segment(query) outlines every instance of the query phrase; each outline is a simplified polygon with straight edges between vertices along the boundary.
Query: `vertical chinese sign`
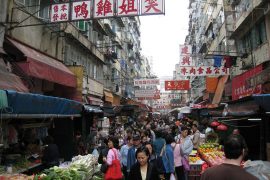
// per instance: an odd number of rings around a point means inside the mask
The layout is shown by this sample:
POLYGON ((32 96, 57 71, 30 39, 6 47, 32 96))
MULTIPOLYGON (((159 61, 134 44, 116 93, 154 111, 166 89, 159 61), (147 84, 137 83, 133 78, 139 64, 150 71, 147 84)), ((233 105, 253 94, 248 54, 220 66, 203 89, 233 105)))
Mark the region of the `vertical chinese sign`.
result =
POLYGON ((139 15, 139 9, 138 0, 117 0, 117 16, 130 16, 139 15))
POLYGON ((194 65, 191 57, 192 49, 191 45, 180 45, 180 63, 179 61, 180 66, 192 66, 194 65))
POLYGON ((52 22, 60 22, 69 21, 69 12, 70 10, 69 3, 65 3, 61 4, 55 4, 51 5, 50 20, 52 22))
POLYGON ((72 13, 71 20, 83 20, 90 19, 91 17, 91 1, 76 1, 78 2, 73 2, 72 5, 72 13))
POLYGON ((165 12, 164 4, 164 0, 141 0, 141 13, 142 15, 155 14, 164 14, 165 12))
POLYGON ((115 8, 114 4, 114 0, 95 0, 94 3, 94 8, 93 17, 96 18, 103 18, 115 16, 114 15, 115 8))

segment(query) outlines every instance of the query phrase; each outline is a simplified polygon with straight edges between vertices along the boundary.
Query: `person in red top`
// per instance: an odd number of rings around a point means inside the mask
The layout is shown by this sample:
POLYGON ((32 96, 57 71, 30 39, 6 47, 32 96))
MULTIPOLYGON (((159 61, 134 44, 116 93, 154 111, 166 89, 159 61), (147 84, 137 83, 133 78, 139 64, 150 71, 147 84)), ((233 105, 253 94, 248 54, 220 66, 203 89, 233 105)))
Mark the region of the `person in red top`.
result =
POLYGON ((224 151, 226 159, 225 159, 223 164, 212 167, 207 169, 201 176, 201 180, 257 180, 257 178, 244 170, 244 169, 240 167, 240 165, 243 159, 245 152, 244 152, 246 148, 245 145, 243 137, 239 135, 234 134, 236 135, 230 135, 224 144, 224 151))

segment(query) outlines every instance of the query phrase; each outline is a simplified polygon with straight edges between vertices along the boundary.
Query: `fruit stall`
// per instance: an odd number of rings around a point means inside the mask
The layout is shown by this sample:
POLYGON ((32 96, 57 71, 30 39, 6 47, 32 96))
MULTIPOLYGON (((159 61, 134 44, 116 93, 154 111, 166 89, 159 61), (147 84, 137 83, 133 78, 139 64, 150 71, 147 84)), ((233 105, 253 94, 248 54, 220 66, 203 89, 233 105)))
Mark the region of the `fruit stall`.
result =
POLYGON ((193 150, 189 156, 189 159, 190 171, 188 171, 188 179, 191 180, 199 180, 200 178, 200 177, 202 170, 202 166, 205 162, 201 159, 197 151, 198 150, 193 150))
POLYGON ((209 166, 213 166, 221 164, 224 162, 225 156, 221 146, 219 144, 215 143, 205 143, 201 145, 200 144, 198 151, 198 152, 200 156, 209 166))

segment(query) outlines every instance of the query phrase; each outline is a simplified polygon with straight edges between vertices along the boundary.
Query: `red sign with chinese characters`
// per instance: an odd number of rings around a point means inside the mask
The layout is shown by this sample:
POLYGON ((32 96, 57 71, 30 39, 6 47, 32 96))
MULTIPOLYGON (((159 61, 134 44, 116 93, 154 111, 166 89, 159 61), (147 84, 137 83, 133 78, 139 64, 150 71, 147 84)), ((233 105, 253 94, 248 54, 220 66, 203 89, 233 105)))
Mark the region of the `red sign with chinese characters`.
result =
POLYGON ((247 87, 246 81, 250 78, 262 72, 263 68, 263 66, 261 65, 259 65, 254 68, 250 70, 245 72, 242 74, 237 76, 232 79, 232 100, 236 100, 244 97, 249 96, 253 94, 261 94, 262 92, 262 86, 261 84, 257 85, 254 87, 247 87))
POLYGON ((51 22, 61 22, 68 21, 69 19, 69 3, 65 3, 61 4, 55 4, 51 5, 51 7, 50 18, 51 22))
POLYGON ((174 81, 165 81, 165 90, 189 90, 190 88, 190 81, 188 80, 176 80, 174 81))
POLYGON ((91 17, 91 1, 80 1, 76 2, 73 2, 72 5, 72 20, 83 20, 90 19, 91 17))

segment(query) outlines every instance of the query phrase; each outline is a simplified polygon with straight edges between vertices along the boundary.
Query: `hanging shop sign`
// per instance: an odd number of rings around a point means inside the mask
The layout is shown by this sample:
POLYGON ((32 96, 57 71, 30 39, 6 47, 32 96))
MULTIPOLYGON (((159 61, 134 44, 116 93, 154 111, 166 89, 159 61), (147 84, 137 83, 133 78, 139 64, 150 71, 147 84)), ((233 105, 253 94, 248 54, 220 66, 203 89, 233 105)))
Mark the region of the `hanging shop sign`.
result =
POLYGON ((158 79, 134 79, 134 86, 155 86, 160 84, 160 80, 158 79))
POLYGON ((138 98, 153 98, 159 96, 160 98, 160 91, 155 89, 151 89, 149 90, 135 90, 135 97, 138 98))
POLYGON ((260 74, 263 70, 263 65, 259 65, 254 68, 245 72, 242 74, 237 76, 232 79, 232 100, 236 100, 244 97, 249 96, 253 94, 261 94, 262 90, 262 85, 260 84, 254 84, 254 86, 248 86, 250 85, 246 82, 249 80, 253 77, 255 77, 260 74))
POLYGON ((180 55, 184 55, 191 54, 192 53, 192 49, 191 45, 180 45, 180 55))
POLYGON ((184 55, 180 55, 180 60, 179 64, 181 67, 190 66, 194 66, 194 63, 191 56, 188 54, 184 55))
POLYGON ((190 67, 180 67, 180 68, 177 73, 181 75, 182 76, 216 76, 225 75, 229 75, 229 68, 225 68, 224 66, 220 67, 207 66, 203 66, 195 67, 197 66, 192 66, 190 67))
POLYGON ((67 3, 51 4, 50 21, 53 22, 76 21, 77 20, 87 20, 100 18, 121 17, 128 16, 151 15, 165 14, 165 0, 81 0, 83 1, 78 1, 67 3))
POLYGON ((180 53, 180 60, 179 65, 182 66, 194 66, 194 64, 192 60, 192 57, 190 56, 192 52, 192 46, 190 45, 180 45, 180 49, 179 47, 180 53))
POLYGON ((50 21, 53 22, 60 22, 67 21, 69 20, 70 8, 69 3, 65 3, 61 4, 55 4, 51 5, 50 21))
POLYGON ((177 80, 173 81, 169 80, 171 81, 165 81, 165 90, 189 90, 190 88, 190 84, 189 80, 177 80))

